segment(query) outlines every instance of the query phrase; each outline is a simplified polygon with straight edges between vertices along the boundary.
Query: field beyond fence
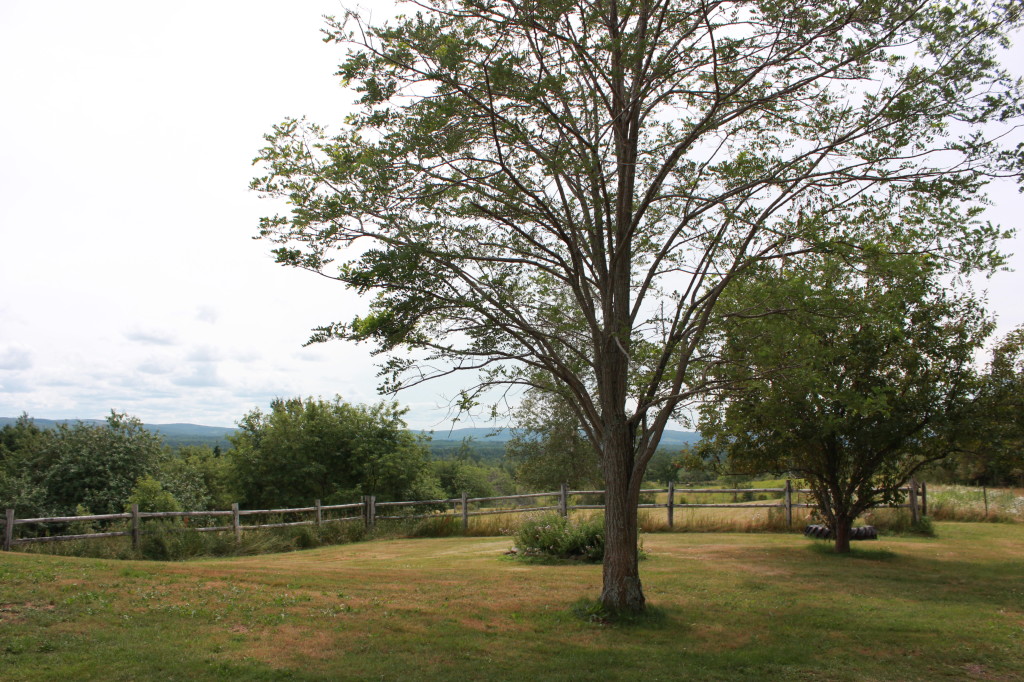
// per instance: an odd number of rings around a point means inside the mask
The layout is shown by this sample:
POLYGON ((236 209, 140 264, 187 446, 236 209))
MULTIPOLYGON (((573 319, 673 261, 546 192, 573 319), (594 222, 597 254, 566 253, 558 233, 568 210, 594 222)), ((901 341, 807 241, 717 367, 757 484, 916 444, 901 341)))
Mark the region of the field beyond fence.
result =
MULTIPOLYGON (((360 502, 325 506, 318 500, 309 507, 256 510, 241 510, 236 502, 230 510, 143 512, 134 504, 128 513, 17 519, 15 509, 7 509, 4 520, 3 551, 25 544, 119 537, 130 537, 135 549, 146 532, 144 521, 180 519, 184 531, 233 533, 237 541, 248 530, 347 523, 360 523, 371 531, 378 521, 425 519, 461 520, 462 531, 467 531, 471 517, 520 514, 550 511, 565 516, 576 510, 603 510, 603 490, 569 490, 564 484, 559 491, 490 497, 470 497, 465 493, 459 498, 411 501, 377 501, 375 496, 364 496, 360 502), (121 528, 98 532, 74 532, 74 528, 96 523, 119 524, 121 528), (262 517, 281 518, 274 522, 246 523, 244 519, 262 517), (18 526, 25 527, 28 532, 19 535, 18 526)), ((677 488, 672 484, 665 488, 642 489, 639 508, 665 510, 667 528, 676 526, 676 511, 682 509, 753 509, 777 510, 783 514, 785 527, 792 527, 795 509, 813 510, 818 506, 807 501, 812 490, 794 487, 788 478, 782 487, 760 488, 677 488), (732 501, 693 502, 689 500, 713 497, 717 500, 732 495, 732 501)), ((907 503, 892 506, 909 509, 911 522, 915 524, 928 512, 927 486, 922 482, 912 481, 902 491, 907 493, 907 503)))

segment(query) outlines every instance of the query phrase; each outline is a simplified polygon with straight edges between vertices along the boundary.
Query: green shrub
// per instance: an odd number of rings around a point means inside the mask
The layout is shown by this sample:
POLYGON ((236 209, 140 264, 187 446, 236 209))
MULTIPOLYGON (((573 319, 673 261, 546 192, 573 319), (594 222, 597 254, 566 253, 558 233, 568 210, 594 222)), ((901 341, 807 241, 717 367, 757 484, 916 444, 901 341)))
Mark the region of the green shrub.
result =
POLYGON ((524 522, 515 535, 515 547, 520 556, 544 557, 562 559, 570 559, 597 562, 603 560, 604 548, 604 529, 603 516, 594 516, 574 523, 556 514, 550 514, 524 522))
POLYGON ((175 512, 182 511, 181 505, 171 492, 165 489, 162 483, 151 476, 147 475, 138 479, 125 505, 125 511, 130 511, 133 504, 137 504, 140 512, 175 512))

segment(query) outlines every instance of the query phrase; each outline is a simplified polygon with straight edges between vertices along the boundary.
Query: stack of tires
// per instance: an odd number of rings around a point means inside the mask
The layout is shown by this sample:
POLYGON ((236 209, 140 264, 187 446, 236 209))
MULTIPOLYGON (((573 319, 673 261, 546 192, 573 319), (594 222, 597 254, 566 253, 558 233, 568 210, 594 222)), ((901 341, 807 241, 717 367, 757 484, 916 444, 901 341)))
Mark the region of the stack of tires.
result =
MULTIPOLYGON (((824 525, 820 524, 813 524, 805 526, 804 533, 806 536, 820 539, 831 539, 833 536, 831 529, 824 525)), ((864 526, 851 529, 850 540, 856 540, 878 539, 877 531, 874 526, 864 526)))

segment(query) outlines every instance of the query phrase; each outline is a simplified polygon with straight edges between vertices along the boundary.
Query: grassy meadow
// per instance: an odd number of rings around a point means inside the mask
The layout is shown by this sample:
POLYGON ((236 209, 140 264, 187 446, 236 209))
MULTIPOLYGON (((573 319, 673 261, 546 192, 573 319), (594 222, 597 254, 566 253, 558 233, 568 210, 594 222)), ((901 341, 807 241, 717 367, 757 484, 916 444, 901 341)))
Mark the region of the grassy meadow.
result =
POLYGON ((856 545, 852 556, 835 556, 827 545, 796 534, 646 533, 642 573, 652 615, 636 623, 609 624, 587 616, 580 601, 597 597, 601 566, 527 564, 505 556, 512 543, 508 537, 450 537, 372 541, 272 555, 171 562, 122 561, 23 553, 0 553, 0 677, 6 680, 192 680, 451 679, 638 680, 907 680, 1024 680, 1024 524, 936 523, 937 537, 898 536, 856 545))

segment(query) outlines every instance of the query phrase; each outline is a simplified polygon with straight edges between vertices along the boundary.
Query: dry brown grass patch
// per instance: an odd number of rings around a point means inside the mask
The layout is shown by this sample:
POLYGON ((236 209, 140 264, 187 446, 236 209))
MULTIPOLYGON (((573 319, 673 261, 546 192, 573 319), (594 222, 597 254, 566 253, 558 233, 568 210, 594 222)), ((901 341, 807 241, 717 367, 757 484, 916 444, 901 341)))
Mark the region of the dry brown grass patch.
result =
POLYGON ((7 623, 21 623, 25 622, 29 614, 40 611, 55 611, 56 605, 48 603, 24 602, 22 603, 8 603, 0 604, 0 622, 7 623))

